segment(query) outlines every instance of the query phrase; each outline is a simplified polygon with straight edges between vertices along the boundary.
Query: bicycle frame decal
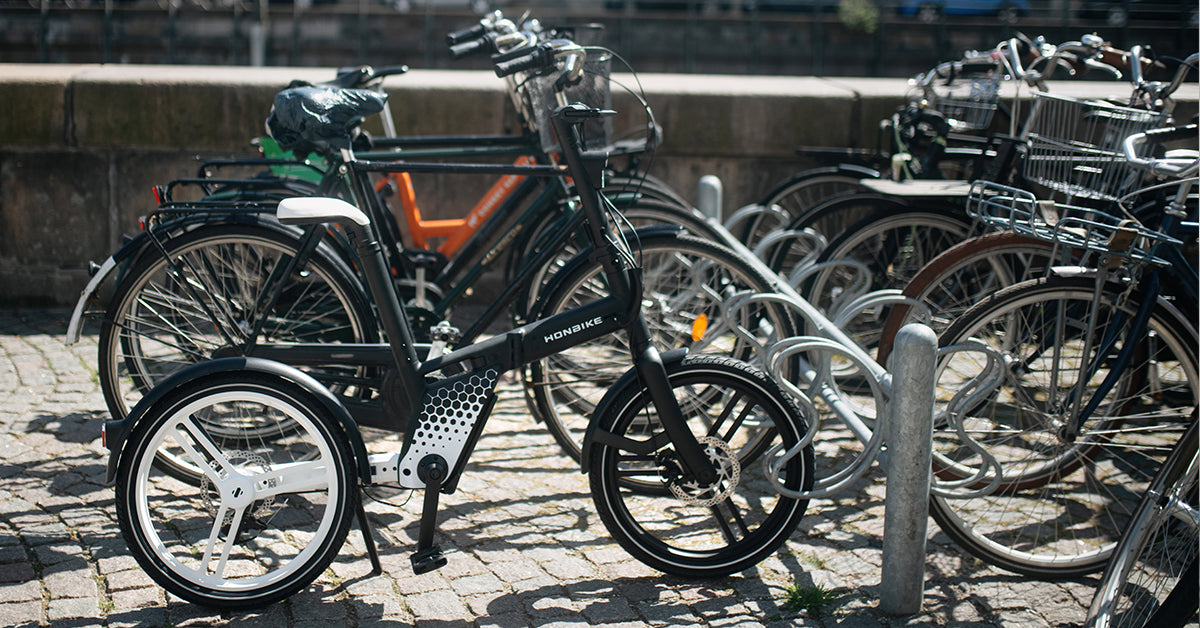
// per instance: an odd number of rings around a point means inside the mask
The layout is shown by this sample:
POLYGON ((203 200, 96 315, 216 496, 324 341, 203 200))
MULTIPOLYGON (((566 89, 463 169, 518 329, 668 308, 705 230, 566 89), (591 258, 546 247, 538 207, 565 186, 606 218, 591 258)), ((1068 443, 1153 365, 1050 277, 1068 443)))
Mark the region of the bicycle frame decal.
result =
POLYGON ((602 323, 602 318, 598 316, 596 317, 576 324, 571 327, 554 332, 544 336, 544 342, 549 343, 566 337, 596 326, 602 323))
POLYGON ((453 471, 447 483, 452 485, 475 442, 484 423, 476 421, 488 413, 496 398, 495 389, 500 372, 494 367, 479 371, 471 372, 441 381, 427 390, 422 401, 423 408, 413 434, 411 447, 402 456, 398 471, 398 484, 407 488, 424 488, 427 482, 420 476, 419 466, 429 457, 438 456, 453 471))

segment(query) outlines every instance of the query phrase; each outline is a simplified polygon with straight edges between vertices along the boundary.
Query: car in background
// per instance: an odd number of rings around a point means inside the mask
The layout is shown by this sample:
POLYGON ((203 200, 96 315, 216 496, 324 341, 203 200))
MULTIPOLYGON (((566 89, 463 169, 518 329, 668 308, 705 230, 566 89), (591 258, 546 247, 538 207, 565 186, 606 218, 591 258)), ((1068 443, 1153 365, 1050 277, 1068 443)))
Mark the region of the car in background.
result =
POLYGON ((926 22, 935 22, 943 16, 974 15, 996 15, 1003 23, 1014 23, 1020 16, 1029 13, 1028 0, 901 0, 896 11, 901 15, 915 16, 926 22))
POLYGON ((743 12, 823 12, 834 11, 838 9, 839 0, 743 0, 742 5, 743 12))
POLYGON ((1198 22, 1198 5, 1196 0, 1084 0, 1079 9, 1079 17, 1083 19, 1101 20, 1109 27, 1124 27, 1132 21, 1157 21, 1182 23, 1195 29, 1198 22))

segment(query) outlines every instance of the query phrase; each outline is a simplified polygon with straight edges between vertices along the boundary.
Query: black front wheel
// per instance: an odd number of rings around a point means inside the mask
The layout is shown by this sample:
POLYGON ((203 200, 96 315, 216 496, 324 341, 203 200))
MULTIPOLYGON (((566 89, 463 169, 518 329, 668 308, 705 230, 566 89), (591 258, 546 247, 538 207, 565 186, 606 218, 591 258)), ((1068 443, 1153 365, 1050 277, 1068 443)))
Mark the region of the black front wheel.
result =
POLYGON ((811 445, 800 444, 808 426, 797 406, 765 374, 736 360, 715 356, 693 356, 667 366, 669 381, 690 427, 719 473, 717 482, 705 486, 688 477, 658 417, 647 390, 634 378, 623 379, 624 385, 614 389, 594 418, 601 433, 590 445, 590 485, 597 510, 608 531, 623 548, 646 565, 663 572, 686 577, 719 577, 750 568, 769 556, 787 540, 803 516, 808 502, 799 495, 813 486, 813 454, 811 445))

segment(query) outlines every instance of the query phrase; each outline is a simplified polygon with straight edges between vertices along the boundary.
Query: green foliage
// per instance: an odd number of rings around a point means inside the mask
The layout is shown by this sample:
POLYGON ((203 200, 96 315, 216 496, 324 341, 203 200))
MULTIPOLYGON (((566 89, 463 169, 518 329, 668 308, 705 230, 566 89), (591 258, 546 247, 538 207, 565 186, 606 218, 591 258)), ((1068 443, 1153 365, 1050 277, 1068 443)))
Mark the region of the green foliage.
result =
POLYGON ((839 0, 838 12, 841 22, 850 29, 872 34, 877 30, 880 16, 879 9, 872 0, 839 0))
POLYGON ((838 596, 834 591, 828 590, 820 585, 802 587, 794 584, 785 589, 786 598, 785 607, 794 611, 806 611, 810 617, 819 618, 823 616, 827 607, 833 605, 836 601, 838 596))

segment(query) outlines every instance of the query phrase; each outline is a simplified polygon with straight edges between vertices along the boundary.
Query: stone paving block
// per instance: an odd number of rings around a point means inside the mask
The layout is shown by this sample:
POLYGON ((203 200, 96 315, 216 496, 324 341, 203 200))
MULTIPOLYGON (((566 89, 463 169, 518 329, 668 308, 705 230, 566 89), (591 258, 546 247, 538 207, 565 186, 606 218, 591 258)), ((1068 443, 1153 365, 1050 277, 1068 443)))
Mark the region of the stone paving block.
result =
POLYGON ((51 599, 94 597, 98 596, 98 587, 90 572, 63 572, 47 574, 43 573, 42 580, 51 599))
POLYGON ((0 603, 6 604, 9 603, 36 600, 40 601, 42 598, 42 586, 40 582, 36 580, 27 580, 29 581, 0 584, 0 603))
POLYGON ((0 625, 8 626, 29 625, 37 625, 41 623, 43 618, 42 601, 36 601, 5 603, 0 604, 0 625))
MULTIPOLYGON (((395 588, 402 595, 408 595, 424 593, 440 590, 448 590, 450 586, 448 581, 436 573, 417 575, 406 575, 402 571, 401 576, 395 580, 395 588)), ((411 566, 406 569, 407 574, 411 574, 411 566)))
POLYGON ((725 579, 696 581, 664 575, 636 561, 609 538, 597 516, 577 465, 555 452, 553 440, 528 415, 516 383, 502 384, 496 414, 477 446, 475 460, 439 518, 439 541, 449 550, 450 565, 438 572, 413 576, 410 563, 420 509, 419 499, 397 506, 367 503, 378 534, 385 574, 372 577, 357 528, 331 569, 316 584, 289 600, 255 612, 224 613, 188 604, 166 594, 139 568, 129 554, 115 520, 112 489, 101 486, 107 454, 96 441, 98 422, 107 412, 90 373, 78 366, 95 360, 95 327, 77 348, 62 350, 59 337, 65 311, 0 311, 0 481, 0 625, 143 625, 206 626, 408 625, 438 622, 448 625, 753 626, 1033 626, 1045 628, 1080 624, 1096 580, 1049 584, 1007 574, 969 557, 931 525, 925 612, 910 618, 883 618, 878 609, 883 485, 874 473, 843 497, 814 501, 788 546, 755 568, 725 579), (840 593, 837 608, 822 619, 810 618, 782 607, 786 586, 817 584, 840 593))
POLYGON ((557 618, 553 621, 539 622, 536 624, 542 628, 576 628, 586 626, 590 628, 591 624, 584 618, 580 617, 572 617, 568 618, 557 618))
POLYGON ((559 557, 541 561, 540 566, 551 576, 564 580, 573 580, 596 575, 596 569, 592 564, 580 558, 559 555, 559 557))
POLYGON ((379 595, 385 595, 392 594, 395 590, 393 582, 389 579, 385 577, 369 577, 345 584, 345 588, 352 596, 379 595))
POLYGON ((47 619, 51 622, 81 618, 94 618, 100 615, 99 599, 95 597, 67 597, 59 599, 51 599, 47 611, 47 619))
POLYGON ((543 595, 536 596, 524 596, 525 610, 530 616, 540 619, 559 617, 578 613, 583 605, 565 596, 543 595))
POLYGON ((668 603, 660 603, 647 602, 636 604, 635 608, 640 617, 652 625, 699 625, 701 620, 687 605, 680 602, 668 603))
POLYGON ((322 621, 333 622, 343 620, 347 617, 347 606, 331 596, 309 591, 303 591, 288 599, 287 603, 291 608, 292 617, 304 619, 306 621, 322 621))
POLYGON ((358 619, 360 627, 365 621, 387 619, 392 622, 397 618, 405 616, 411 621, 411 615, 402 597, 376 594, 370 595, 356 596, 350 600, 351 613, 358 619))
POLYGON ((465 576, 451 580, 451 586, 454 591, 462 596, 472 596, 480 594, 496 592, 505 590, 505 586, 503 582, 493 574, 487 573, 473 576, 465 576))
POLYGON ((637 618, 636 614, 628 601, 618 598, 606 600, 597 600, 587 603, 582 610, 582 615, 593 625, 632 621, 637 618))
POLYGON ((44 566, 57 565, 66 561, 74 559, 76 563, 86 567, 88 561, 83 557, 82 548, 76 543, 54 543, 34 547, 33 552, 37 561, 44 566))
POLYGON ((134 588, 149 586, 157 586, 149 576, 140 569, 131 569, 110 573, 104 576, 107 588, 111 592, 134 588))
POLYGON ((530 625, 530 619, 519 613, 503 613, 505 614, 491 615, 480 617, 476 620, 476 624, 481 628, 522 628, 530 625))
POLYGON ((0 547, 0 564, 12 563, 27 560, 27 554, 25 548, 19 544, 19 540, 15 536, 3 535, 3 537, 12 543, 6 546, 0 547))
POLYGON ((466 597, 465 600, 470 611, 477 617, 483 617, 518 613, 523 613, 524 605, 520 597, 505 591, 501 591, 466 597))
POLYGON ((145 587, 128 589, 111 592, 110 597, 114 609, 126 610, 163 605, 163 592, 156 586, 147 586, 145 587))
POLYGON ((19 583, 29 581, 36 578, 36 574, 31 564, 27 562, 18 562, 5 565, 0 570, 0 583, 19 583))
POLYGON ((414 594, 406 598, 408 606, 418 621, 449 621, 464 620, 470 617, 466 607, 455 593, 448 590, 439 590, 425 593, 414 594))

